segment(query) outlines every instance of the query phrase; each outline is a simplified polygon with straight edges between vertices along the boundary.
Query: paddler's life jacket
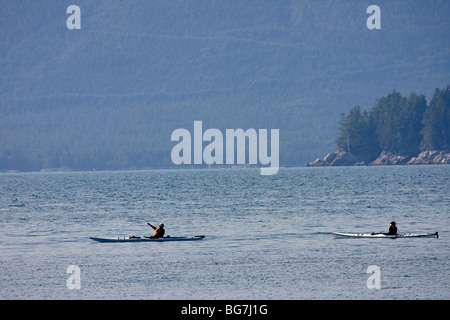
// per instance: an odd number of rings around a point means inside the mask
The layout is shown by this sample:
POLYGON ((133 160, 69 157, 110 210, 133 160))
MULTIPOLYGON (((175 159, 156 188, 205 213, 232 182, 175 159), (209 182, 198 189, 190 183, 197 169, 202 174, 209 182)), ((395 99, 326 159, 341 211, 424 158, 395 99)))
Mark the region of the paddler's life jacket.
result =
POLYGON ((160 238, 164 236, 165 232, 165 230, 163 228, 159 227, 156 229, 155 230, 153 237, 158 238, 160 238))
POLYGON ((388 235, 397 235, 397 227, 390 226, 389 229, 388 235))

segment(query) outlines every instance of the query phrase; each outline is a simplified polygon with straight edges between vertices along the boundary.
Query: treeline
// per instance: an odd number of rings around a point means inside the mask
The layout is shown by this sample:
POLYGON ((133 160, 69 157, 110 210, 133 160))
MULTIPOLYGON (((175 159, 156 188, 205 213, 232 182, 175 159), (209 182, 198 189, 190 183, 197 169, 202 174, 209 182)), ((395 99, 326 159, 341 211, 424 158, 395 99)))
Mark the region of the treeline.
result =
POLYGON ((428 105, 424 96, 411 93, 407 98, 395 91, 378 100, 369 112, 361 110, 359 106, 353 108, 347 115, 341 114, 339 134, 335 141, 339 151, 345 151, 368 160, 373 160, 383 151, 406 156, 415 156, 422 151, 433 150, 450 150, 450 85, 443 89, 436 89, 428 105))

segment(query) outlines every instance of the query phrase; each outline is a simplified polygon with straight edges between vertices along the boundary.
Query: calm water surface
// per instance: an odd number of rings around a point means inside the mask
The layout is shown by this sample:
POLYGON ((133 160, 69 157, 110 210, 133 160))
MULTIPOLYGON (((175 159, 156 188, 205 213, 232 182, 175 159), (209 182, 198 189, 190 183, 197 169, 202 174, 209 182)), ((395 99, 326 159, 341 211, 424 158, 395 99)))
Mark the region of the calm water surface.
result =
POLYGON ((260 176, 259 169, 173 170, 106 172, 33 173, 0 174, 0 299, 450 299, 450 231, 450 166, 400 166, 393 167, 282 168, 275 176, 260 176), (88 238, 152 234, 146 222, 154 224, 164 222, 169 236, 206 235, 205 240, 192 242, 141 243, 96 243, 88 238), (439 232, 441 238, 389 239, 336 239, 330 232, 386 232, 392 219, 396 221, 400 232, 439 232), (368 289, 368 266, 378 266, 380 271, 380 290, 368 289), (77 265, 80 271, 80 289, 69 289, 67 267, 77 265))

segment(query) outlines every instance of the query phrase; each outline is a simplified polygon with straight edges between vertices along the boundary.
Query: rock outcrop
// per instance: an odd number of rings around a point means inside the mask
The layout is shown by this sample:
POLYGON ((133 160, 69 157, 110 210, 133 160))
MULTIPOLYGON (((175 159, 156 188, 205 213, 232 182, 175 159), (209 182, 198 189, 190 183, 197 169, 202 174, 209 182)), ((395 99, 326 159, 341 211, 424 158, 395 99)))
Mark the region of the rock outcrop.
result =
POLYGON ((307 163, 306 166, 312 167, 317 166, 348 166, 361 165, 365 165, 365 162, 349 152, 338 151, 336 152, 330 153, 322 160, 317 158, 315 161, 307 163))
POLYGON ((383 151, 378 158, 370 163, 368 164, 371 165, 402 165, 407 164, 407 163, 411 158, 412 157, 408 156, 397 155, 389 152, 383 151))
POLYGON ((350 166, 369 165, 373 166, 380 165, 410 165, 433 164, 450 164, 450 151, 426 151, 422 152, 416 157, 397 155, 389 152, 383 151, 377 159, 369 162, 365 159, 360 158, 348 152, 340 151, 335 151, 337 152, 330 153, 323 159, 316 159, 315 161, 307 163, 306 166, 310 167, 331 166, 350 166))
POLYGON ((450 164, 450 152, 440 151, 425 151, 421 153, 416 157, 413 157, 406 163, 410 165, 425 164, 450 164))

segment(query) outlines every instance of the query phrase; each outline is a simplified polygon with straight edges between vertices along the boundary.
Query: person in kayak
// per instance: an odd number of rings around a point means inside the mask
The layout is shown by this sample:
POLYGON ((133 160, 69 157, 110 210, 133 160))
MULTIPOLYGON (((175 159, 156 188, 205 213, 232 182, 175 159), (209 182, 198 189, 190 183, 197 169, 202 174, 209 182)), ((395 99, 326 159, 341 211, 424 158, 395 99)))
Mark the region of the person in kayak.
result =
POLYGON ((383 233, 381 234, 388 235, 397 235, 397 231, 396 222, 392 221, 390 224, 389 230, 388 233, 383 233))
POLYGON ((390 224, 389 230, 388 233, 373 233, 372 231, 371 235, 381 234, 384 235, 397 235, 397 231, 396 222, 394 221, 393 220, 390 224))
POLYGON ((164 224, 162 223, 159 224, 157 228, 149 223, 147 223, 151 228, 155 230, 153 236, 146 237, 149 238, 161 238, 163 237, 165 233, 164 224))

